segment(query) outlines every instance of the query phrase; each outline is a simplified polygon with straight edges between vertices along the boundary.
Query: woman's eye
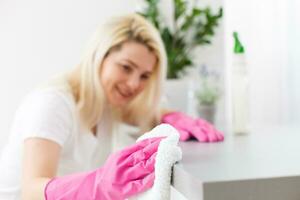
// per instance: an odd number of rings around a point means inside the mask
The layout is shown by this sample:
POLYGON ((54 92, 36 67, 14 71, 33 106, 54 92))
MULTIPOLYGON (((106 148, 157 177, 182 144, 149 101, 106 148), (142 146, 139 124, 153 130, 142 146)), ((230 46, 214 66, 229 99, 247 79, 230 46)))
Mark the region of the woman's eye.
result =
POLYGON ((146 74, 144 75, 142 75, 141 78, 143 80, 145 80, 149 79, 150 75, 146 74))
POLYGON ((131 72, 131 67, 128 65, 124 65, 123 63, 122 67, 125 72, 131 72))

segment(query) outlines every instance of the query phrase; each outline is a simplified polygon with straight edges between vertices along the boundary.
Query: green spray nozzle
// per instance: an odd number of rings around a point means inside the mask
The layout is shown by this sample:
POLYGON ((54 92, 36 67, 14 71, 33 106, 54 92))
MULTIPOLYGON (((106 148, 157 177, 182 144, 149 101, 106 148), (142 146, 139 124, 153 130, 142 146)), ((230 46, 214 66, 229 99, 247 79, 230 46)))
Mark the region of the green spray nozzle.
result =
POLYGON ((238 37, 238 33, 237 32, 233 32, 234 42, 234 53, 239 54, 243 54, 245 51, 243 46, 238 37))

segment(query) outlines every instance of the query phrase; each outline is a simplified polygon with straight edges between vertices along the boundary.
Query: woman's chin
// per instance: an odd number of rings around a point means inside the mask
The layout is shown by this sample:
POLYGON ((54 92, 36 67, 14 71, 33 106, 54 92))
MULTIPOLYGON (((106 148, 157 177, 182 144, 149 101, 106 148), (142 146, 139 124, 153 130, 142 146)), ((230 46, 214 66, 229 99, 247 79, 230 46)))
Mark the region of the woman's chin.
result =
POLYGON ((112 94, 109 99, 109 102, 112 106, 117 107, 122 107, 126 106, 133 100, 135 96, 134 95, 132 96, 124 96, 119 93, 115 92, 113 96, 112 94))
POLYGON ((127 99, 123 98, 122 99, 118 98, 118 99, 116 98, 114 99, 113 99, 110 101, 108 102, 113 106, 119 108, 123 107, 129 104, 130 100, 131 99, 127 99))

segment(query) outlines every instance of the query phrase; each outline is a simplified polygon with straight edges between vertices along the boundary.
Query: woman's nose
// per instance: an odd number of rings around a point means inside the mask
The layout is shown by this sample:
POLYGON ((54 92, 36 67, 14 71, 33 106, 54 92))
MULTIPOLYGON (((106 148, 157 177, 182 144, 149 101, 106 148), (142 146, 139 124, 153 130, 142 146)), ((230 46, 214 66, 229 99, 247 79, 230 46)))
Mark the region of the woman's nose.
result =
POLYGON ((127 85, 130 89, 131 93, 132 92, 136 91, 139 87, 140 83, 140 79, 139 76, 131 76, 127 81, 127 85))

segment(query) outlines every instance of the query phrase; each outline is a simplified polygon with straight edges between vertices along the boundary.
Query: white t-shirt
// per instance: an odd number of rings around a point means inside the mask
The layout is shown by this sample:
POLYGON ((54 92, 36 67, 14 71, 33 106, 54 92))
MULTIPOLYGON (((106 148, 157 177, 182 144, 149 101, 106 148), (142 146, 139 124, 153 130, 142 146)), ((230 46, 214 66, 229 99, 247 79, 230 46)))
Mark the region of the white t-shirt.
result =
MULTIPOLYGON (((81 128, 75 102, 71 94, 56 88, 49 88, 36 91, 27 96, 17 111, 13 124, 9 141, 4 149, 0 158, 0 200, 20 200, 20 190, 22 166, 22 151, 24 139, 34 137, 48 139, 57 143, 62 147, 61 155, 58 167, 58 176, 79 172, 92 170, 101 166, 107 158, 108 155, 113 151, 134 142, 137 135, 132 136, 129 132, 122 132, 118 131, 119 135, 112 130, 111 116, 108 110, 105 110, 103 117, 97 126, 97 133, 95 137, 91 132, 86 132, 81 128)), ((136 132, 131 130, 132 133, 136 132)))

